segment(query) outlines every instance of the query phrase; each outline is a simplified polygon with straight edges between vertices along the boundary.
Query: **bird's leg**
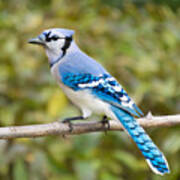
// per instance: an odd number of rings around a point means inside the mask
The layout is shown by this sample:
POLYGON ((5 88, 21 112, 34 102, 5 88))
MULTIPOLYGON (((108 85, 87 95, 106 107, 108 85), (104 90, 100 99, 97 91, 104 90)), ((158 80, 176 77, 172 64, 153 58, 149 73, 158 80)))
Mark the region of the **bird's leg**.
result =
POLYGON ((66 123, 68 123, 72 121, 79 120, 83 120, 85 118, 82 116, 78 116, 74 117, 66 118, 61 122, 66 123))
POLYGON ((106 127, 106 123, 107 125, 107 129, 105 131, 106 134, 108 129, 109 131, 110 127, 110 124, 108 119, 107 116, 103 116, 102 121, 101 119, 101 123, 106 127))
POLYGON ((83 120, 85 118, 82 116, 75 116, 77 117, 66 118, 61 122, 64 123, 68 123, 70 130, 71 133, 73 129, 71 121, 79 120, 83 120))

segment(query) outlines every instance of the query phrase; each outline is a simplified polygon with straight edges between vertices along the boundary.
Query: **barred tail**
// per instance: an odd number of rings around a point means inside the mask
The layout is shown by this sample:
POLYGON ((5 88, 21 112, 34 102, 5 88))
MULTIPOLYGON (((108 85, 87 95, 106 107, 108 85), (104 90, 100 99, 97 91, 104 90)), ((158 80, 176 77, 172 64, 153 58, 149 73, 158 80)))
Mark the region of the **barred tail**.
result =
POLYGON ((150 137, 148 136, 144 130, 138 123, 130 114, 126 112, 121 109, 114 106, 111 106, 111 108, 113 112, 117 118, 118 119, 129 134, 140 150, 144 156, 148 164, 152 170, 154 172, 157 174, 163 175, 166 173, 170 173, 170 172, 167 161, 163 154, 152 141, 150 137))

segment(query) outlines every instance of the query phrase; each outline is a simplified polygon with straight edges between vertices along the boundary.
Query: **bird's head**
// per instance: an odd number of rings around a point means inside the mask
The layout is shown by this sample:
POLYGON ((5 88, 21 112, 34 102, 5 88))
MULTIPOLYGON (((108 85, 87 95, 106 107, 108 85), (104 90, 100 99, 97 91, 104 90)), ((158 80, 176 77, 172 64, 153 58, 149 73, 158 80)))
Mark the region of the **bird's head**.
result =
POLYGON ((72 30, 58 28, 54 28, 52 29, 48 29, 44 31, 38 36, 29 40, 29 43, 43 46, 45 49, 48 57, 51 63, 52 62, 54 61, 61 56, 64 56, 69 47, 70 47, 73 40, 73 37, 74 31, 72 30))

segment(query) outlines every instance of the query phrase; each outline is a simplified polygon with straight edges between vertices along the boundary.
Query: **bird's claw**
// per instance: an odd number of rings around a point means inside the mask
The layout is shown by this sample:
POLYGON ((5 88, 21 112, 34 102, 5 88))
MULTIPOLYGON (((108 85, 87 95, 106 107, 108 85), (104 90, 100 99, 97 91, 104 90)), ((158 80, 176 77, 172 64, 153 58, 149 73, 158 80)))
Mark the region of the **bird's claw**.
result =
POLYGON ((73 130, 73 127, 71 121, 68 119, 63 119, 65 120, 61 121, 62 123, 67 124, 68 124, 69 128, 69 130, 70 134, 73 130))
POLYGON ((107 130, 111 129, 110 128, 110 124, 108 118, 107 120, 107 116, 104 116, 101 122, 106 129, 105 129, 105 134, 107 134, 107 130), (106 128, 106 124, 107 124, 107 128, 106 128))

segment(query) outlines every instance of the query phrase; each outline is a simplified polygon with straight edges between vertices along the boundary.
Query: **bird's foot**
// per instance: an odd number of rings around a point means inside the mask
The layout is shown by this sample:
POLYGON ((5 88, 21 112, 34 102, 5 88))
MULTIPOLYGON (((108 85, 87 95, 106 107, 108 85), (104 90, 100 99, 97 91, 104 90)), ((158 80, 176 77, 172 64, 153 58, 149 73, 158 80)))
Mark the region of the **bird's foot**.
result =
POLYGON ((107 116, 103 116, 103 120, 102 118, 101 122, 106 129, 105 130, 105 134, 107 134, 107 130, 111 129, 110 128, 110 124, 108 119, 107 116), (107 124, 107 129, 106 127, 107 124))
POLYGON ((71 133, 73 131, 73 127, 71 121, 67 119, 64 119, 62 122, 66 124, 68 124, 69 128, 69 132, 71 133))
POLYGON ((66 118, 62 121, 60 122, 65 123, 67 123, 68 124, 70 133, 73 131, 73 126, 71 122, 72 121, 85 119, 83 118, 85 117, 79 116, 76 117, 66 118))

